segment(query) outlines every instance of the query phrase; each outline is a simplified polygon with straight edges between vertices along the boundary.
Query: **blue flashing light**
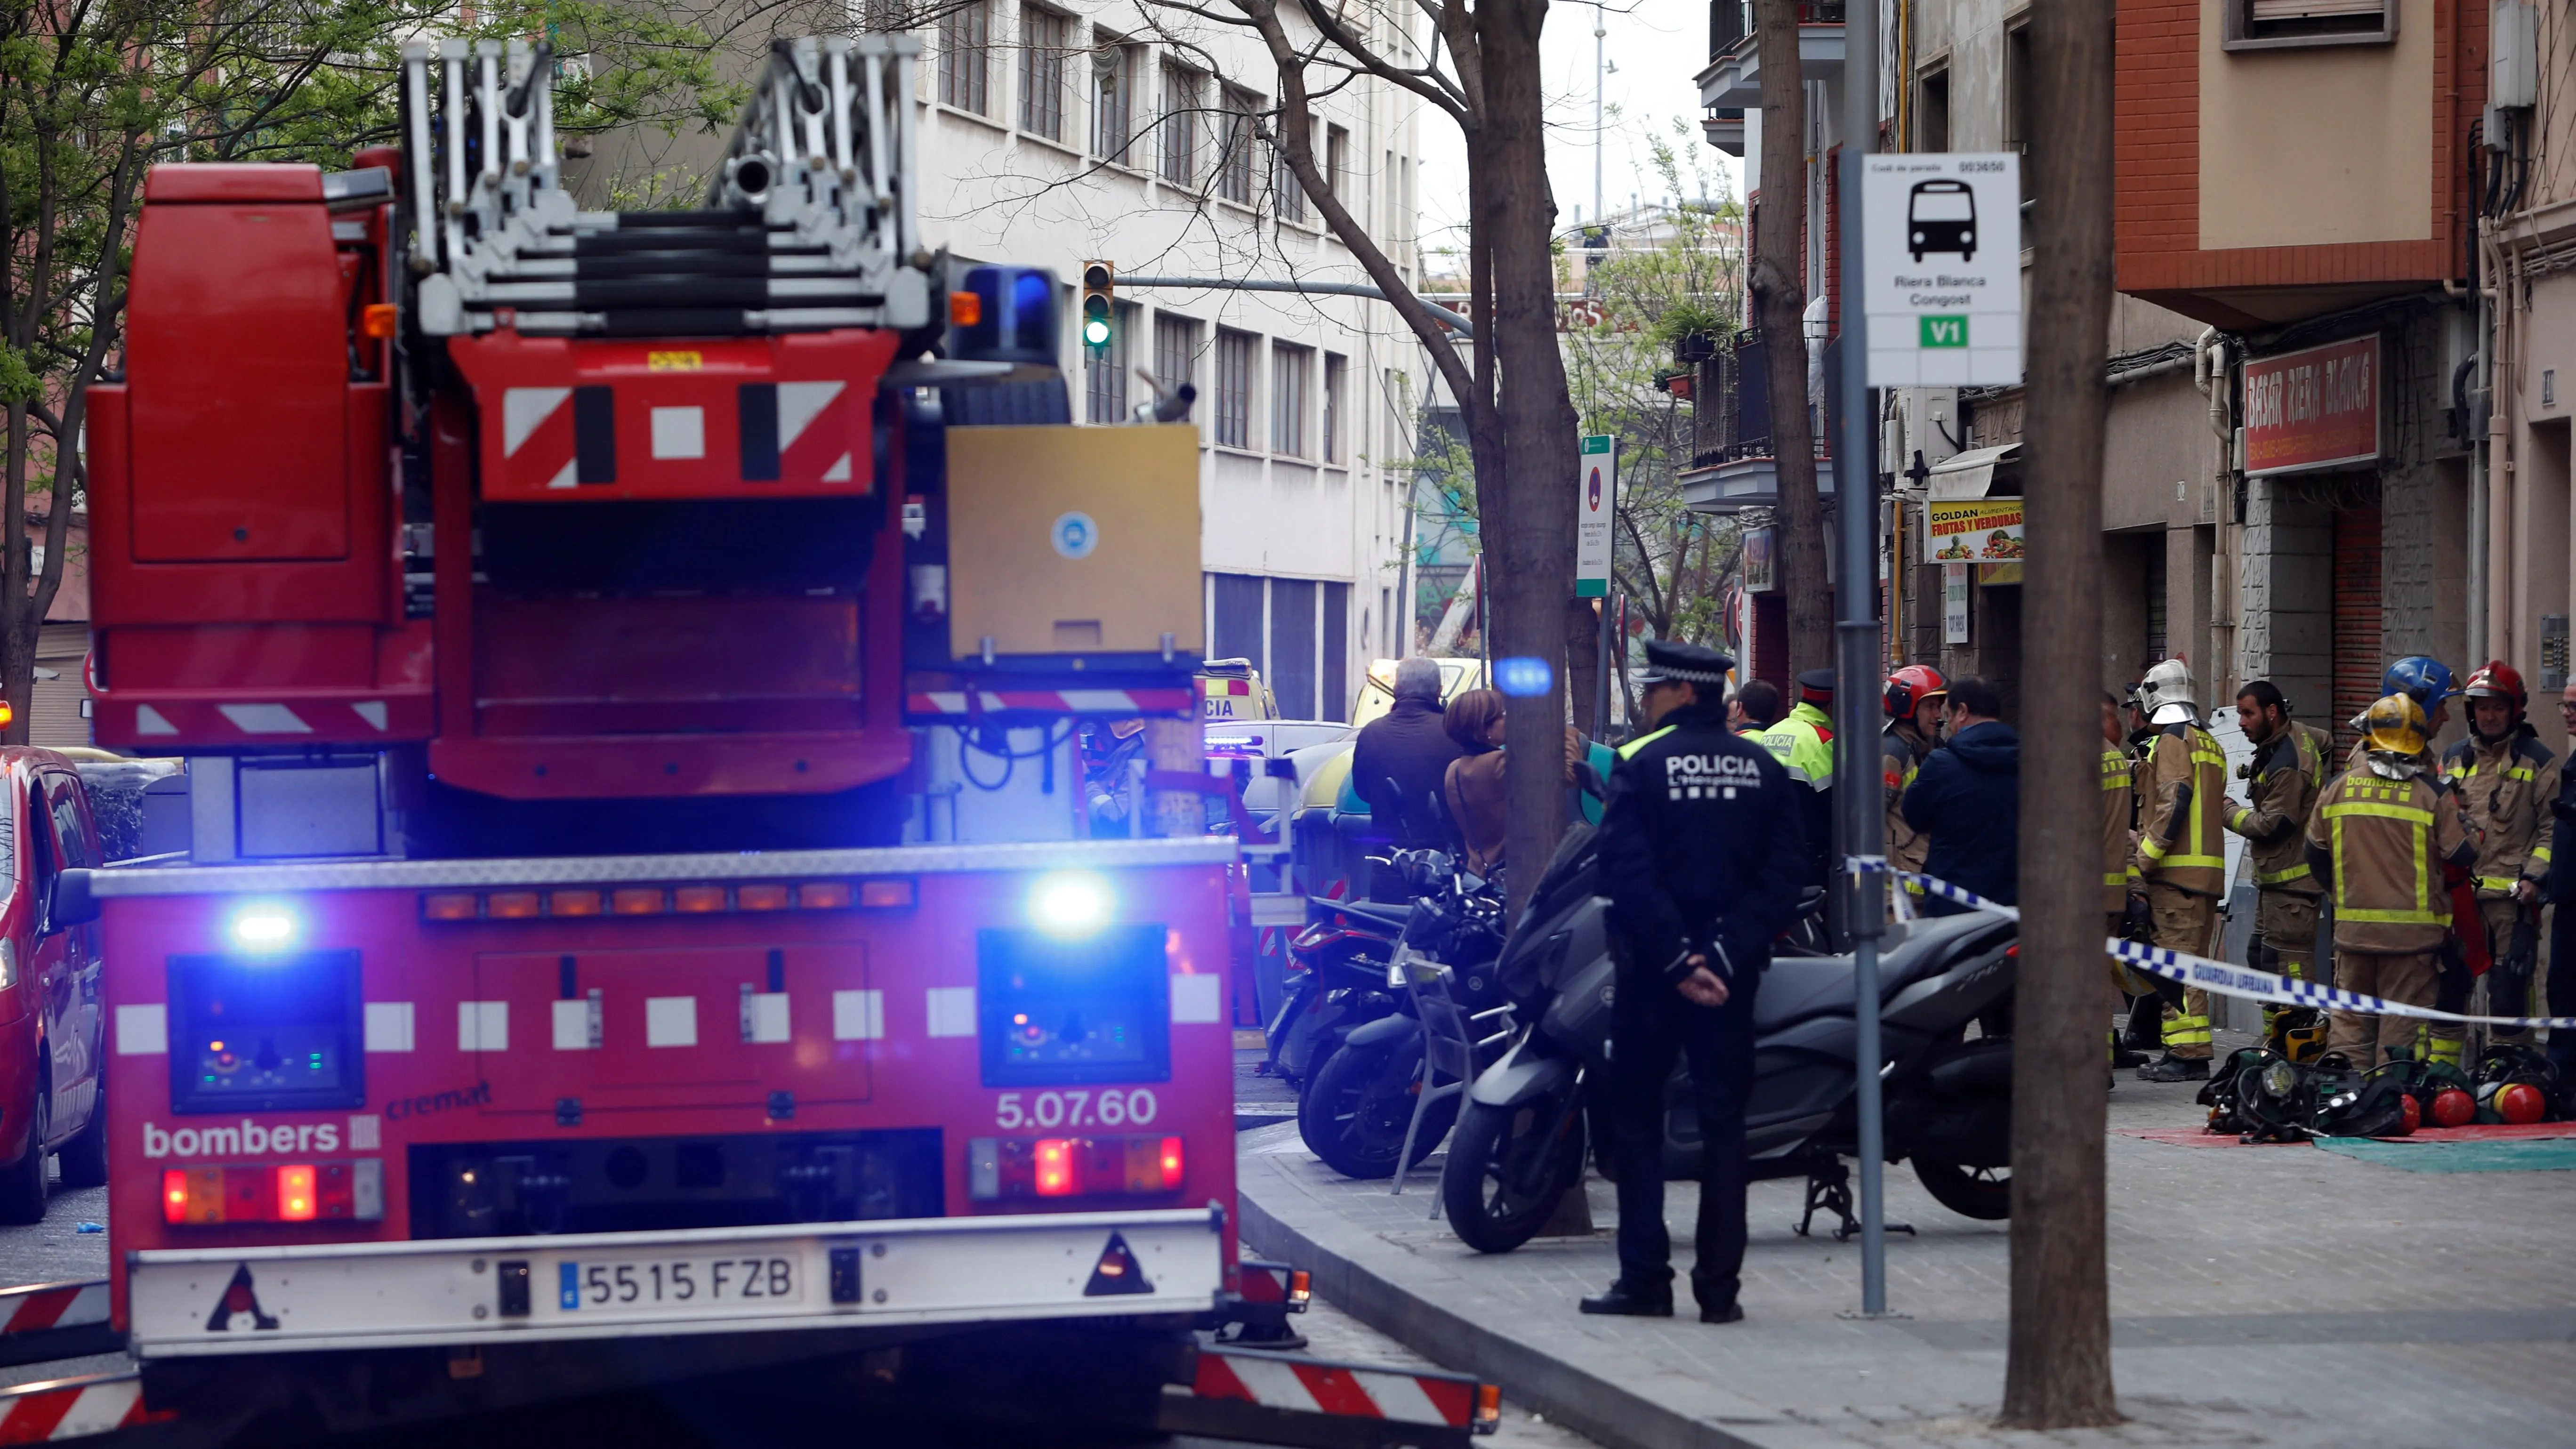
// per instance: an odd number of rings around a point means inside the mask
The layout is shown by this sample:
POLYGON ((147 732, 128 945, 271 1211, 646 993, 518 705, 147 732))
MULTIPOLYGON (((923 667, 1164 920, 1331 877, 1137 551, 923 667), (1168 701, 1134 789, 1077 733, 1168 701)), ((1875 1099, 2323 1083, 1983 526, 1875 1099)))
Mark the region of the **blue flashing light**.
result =
POLYGON ((288 950, 300 943, 304 934, 304 922, 300 913, 287 903, 273 901, 249 902, 237 908, 226 922, 226 935, 238 950, 253 953, 273 953, 288 950))
POLYGON ((1043 933, 1066 941, 1093 936, 1110 924, 1115 904, 1114 893, 1106 880, 1088 872, 1062 872, 1041 877, 1031 892, 1029 903, 1032 922, 1043 933))
POLYGON ((1515 698, 1535 698, 1547 694, 1553 682, 1552 670, 1547 661, 1541 658, 1524 656, 1496 660, 1493 667, 1496 687, 1507 696, 1515 698))

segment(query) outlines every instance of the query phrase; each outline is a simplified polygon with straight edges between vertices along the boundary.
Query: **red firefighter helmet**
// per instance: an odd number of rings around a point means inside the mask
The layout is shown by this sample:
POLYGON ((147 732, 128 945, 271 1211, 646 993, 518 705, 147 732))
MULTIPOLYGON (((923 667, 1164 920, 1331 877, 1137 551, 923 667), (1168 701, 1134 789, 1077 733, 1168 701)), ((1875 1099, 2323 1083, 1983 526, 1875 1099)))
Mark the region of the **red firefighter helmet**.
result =
POLYGON ((1924 701, 1946 697, 1946 680, 1939 670, 1930 665, 1905 665, 1889 675, 1883 690, 1883 704, 1886 716, 1892 720, 1911 721, 1924 701))
POLYGON ((2502 698, 2511 700, 2517 719, 2527 710, 2528 695, 2523 679, 2516 669, 2500 661, 2490 661, 2471 673, 2462 691, 2469 698, 2502 698))

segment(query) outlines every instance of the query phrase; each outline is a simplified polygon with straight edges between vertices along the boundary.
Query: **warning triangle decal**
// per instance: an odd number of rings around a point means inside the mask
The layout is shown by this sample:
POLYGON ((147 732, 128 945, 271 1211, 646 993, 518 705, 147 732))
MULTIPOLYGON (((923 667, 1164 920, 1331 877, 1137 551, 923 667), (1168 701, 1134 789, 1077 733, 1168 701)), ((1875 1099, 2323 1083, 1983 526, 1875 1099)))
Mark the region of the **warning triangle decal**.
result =
POLYGON ((1113 1231, 1093 1270, 1083 1296, 1102 1296, 1148 1294, 1156 1291, 1143 1273, 1140 1265, 1120 1233, 1113 1231))

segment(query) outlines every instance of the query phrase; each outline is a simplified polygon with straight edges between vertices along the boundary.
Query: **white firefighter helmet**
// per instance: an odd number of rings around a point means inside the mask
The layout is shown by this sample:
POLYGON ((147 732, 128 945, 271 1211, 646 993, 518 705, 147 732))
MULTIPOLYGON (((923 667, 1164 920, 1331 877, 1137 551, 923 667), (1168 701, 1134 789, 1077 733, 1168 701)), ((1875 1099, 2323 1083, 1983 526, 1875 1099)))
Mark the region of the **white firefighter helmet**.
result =
POLYGON ((2147 670, 2138 690, 2139 699, 2151 723, 2157 725, 2197 721, 2196 693, 2188 665, 2180 659, 2168 659, 2157 663, 2147 670))

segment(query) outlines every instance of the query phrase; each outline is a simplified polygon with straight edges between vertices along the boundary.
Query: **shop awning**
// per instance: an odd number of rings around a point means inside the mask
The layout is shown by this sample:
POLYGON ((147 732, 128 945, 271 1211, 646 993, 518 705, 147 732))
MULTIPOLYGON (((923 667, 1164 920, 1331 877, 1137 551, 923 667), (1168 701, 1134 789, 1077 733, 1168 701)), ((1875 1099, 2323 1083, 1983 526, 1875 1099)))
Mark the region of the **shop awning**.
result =
POLYGON ((1937 500, 1966 500, 1987 497, 1997 471, 2017 464, 2022 446, 2018 442, 1998 446, 1966 450, 1932 466, 1927 481, 1929 499, 1937 500))

